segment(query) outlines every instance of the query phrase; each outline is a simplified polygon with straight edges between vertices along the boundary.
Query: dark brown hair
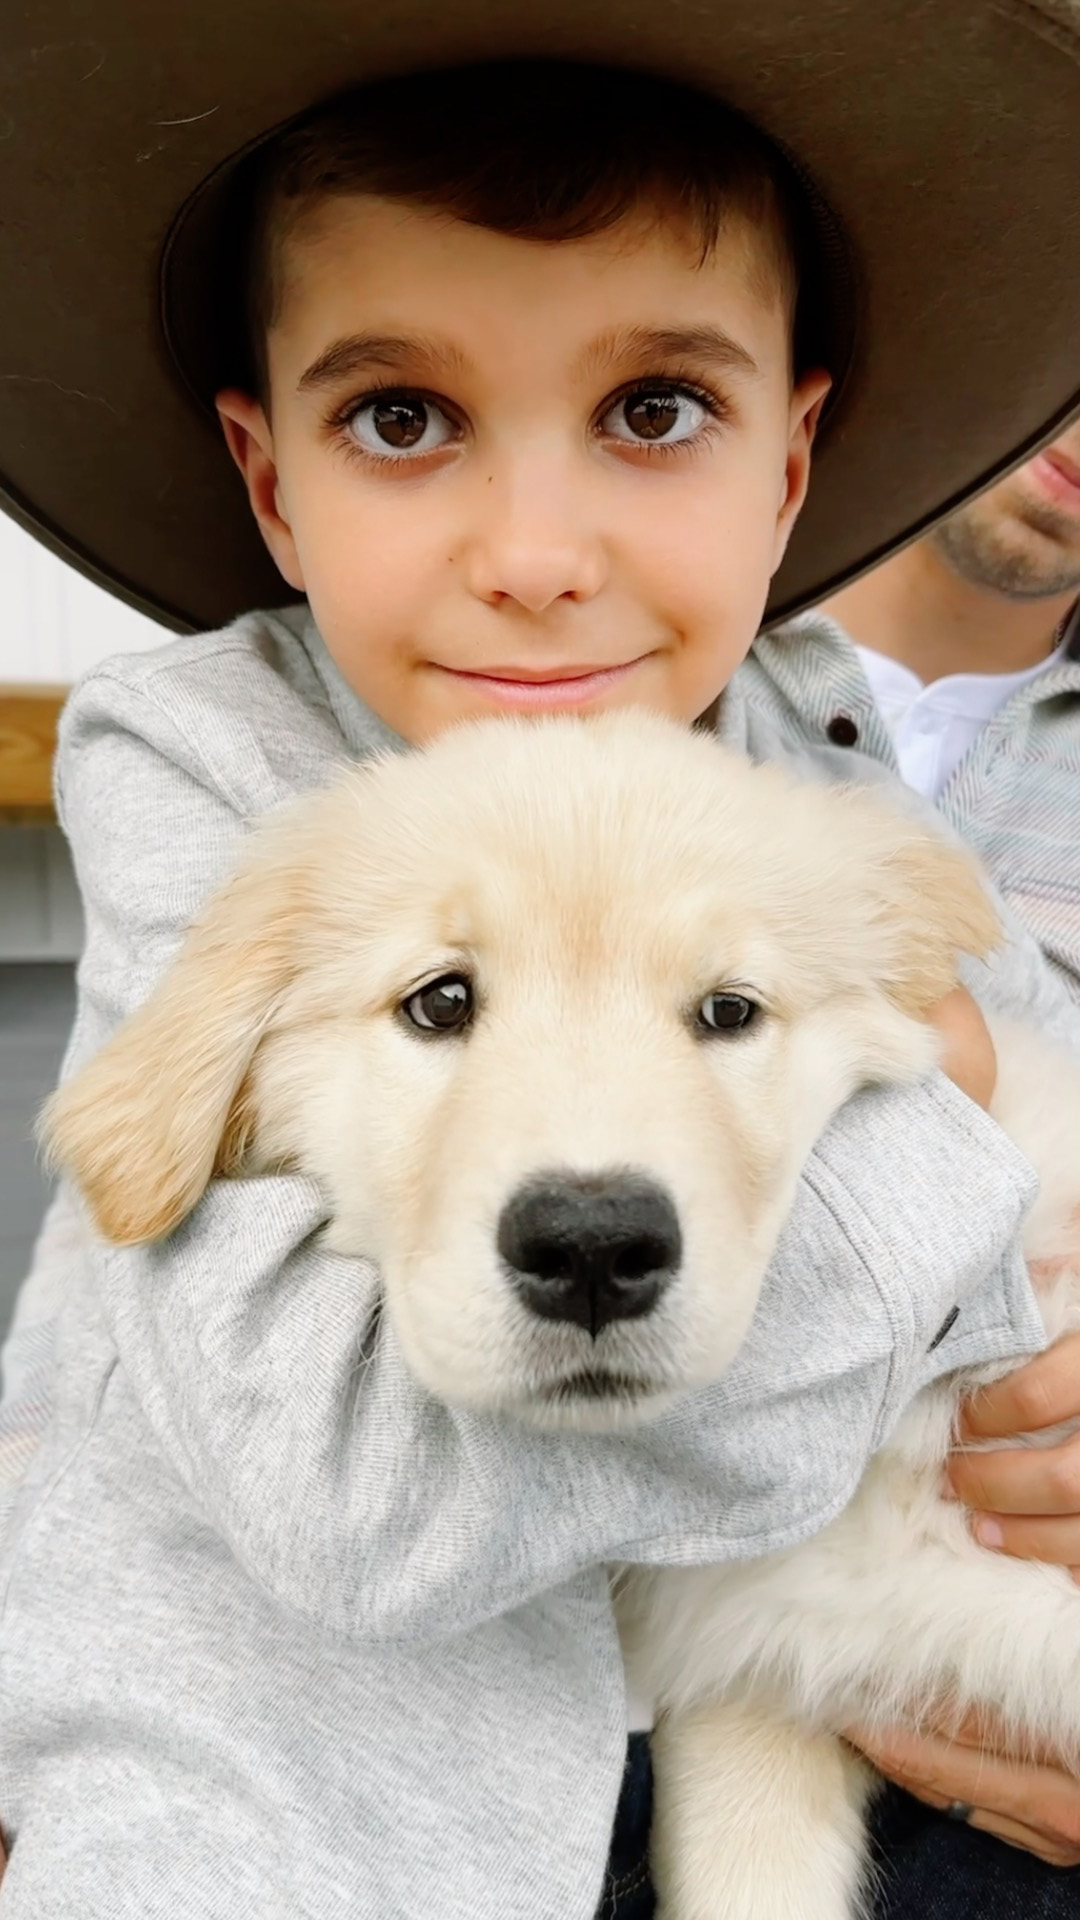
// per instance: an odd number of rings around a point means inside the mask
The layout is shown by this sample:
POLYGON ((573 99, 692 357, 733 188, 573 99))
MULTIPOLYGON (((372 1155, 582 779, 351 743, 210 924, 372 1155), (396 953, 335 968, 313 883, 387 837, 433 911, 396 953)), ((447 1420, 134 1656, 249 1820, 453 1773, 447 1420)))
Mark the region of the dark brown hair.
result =
POLYGON ((601 233, 643 206, 681 224, 704 262, 732 216, 748 223, 761 243, 754 267, 791 313, 795 370, 815 364, 812 228, 801 186, 781 152, 740 115, 692 88, 633 72, 545 61, 486 64, 398 78, 353 90, 318 106, 270 138, 242 166, 247 384, 266 397, 266 337, 280 307, 283 249, 304 215, 328 196, 368 193, 431 209, 508 236, 543 242, 568 241, 601 233))

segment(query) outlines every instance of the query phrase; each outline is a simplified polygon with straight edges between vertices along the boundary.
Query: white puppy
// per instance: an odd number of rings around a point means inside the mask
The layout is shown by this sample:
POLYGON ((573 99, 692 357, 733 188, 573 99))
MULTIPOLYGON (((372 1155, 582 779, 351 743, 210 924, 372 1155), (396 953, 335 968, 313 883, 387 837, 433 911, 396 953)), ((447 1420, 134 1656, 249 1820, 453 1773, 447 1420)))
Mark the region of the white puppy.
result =
MULTIPOLYGON (((959 952, 987 953, 998 930, 973 862, 872 795, 801 783, 636 713, 538 724, 487 723, 454 731, 425 752, 354 770, 263 828, 148 1003, 50 1104, 46 1136, 108 1237, 130 1243, 164 1236, 195 1206, 212 1176, 294 1166, 323 1183, 335 1249, 377 1258, 401 1345, 418 1378, 444 1399, 544 1426, 636 1424, 726 1369, 744 1338, 804 1160, 829 1117, 860 1084, 918 1077, 936 1060, 926 1010, 956 983, 959 952)), ((943 1691, 1074 1749, 1080 1734, 1080 1594, 1066 1575, 984 1554, 936 1489, 966 1378, 933 1387, 913 1406, 843 1516, 808 1545, 748 1566, 620 1574, 616 1599, 631 1671, 657 1701, 655 1867, 665 1920, 845 1920, 859 1909, 870 1775, 836 1736, 854 1721, 917 1717, 943 1691)), ((1028 1251, 1042 1266, 1047 1327, 1056 1336, 1077 1317, 1079 1075, 1028 1034, 995 1026, 1000 1069, 996 1113, 1044 1176, 1028 1251)))

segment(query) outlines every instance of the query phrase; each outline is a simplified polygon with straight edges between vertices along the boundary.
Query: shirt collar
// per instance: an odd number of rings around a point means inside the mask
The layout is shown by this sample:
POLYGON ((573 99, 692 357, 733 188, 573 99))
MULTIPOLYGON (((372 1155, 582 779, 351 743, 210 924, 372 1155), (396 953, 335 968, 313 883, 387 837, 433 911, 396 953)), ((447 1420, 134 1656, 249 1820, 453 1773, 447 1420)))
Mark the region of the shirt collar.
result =
MULTIPOLYGON (((753 651, 768 676, 810 723, 823 727, 837 710, 853 713, 875 710, 854 642, 835 620, 817 608, 799 615, 759 637, 753 651)), ((1080 601, 1065 622, 1058 660, 1035 672, 1013 697, 1023 697, 1030 705, 1065 694, 1080 694, 1080 601)))
POLYGON ((1009 673, 955 673, 925 684, 906 664, 857 644, 856 652, 875 697, 896 700, 908 708, 918 703, 920 709, 985 722, 990 720, 1016 693, 1069 659, 1064 629, 1053 653, 1029 667, 1009 673))

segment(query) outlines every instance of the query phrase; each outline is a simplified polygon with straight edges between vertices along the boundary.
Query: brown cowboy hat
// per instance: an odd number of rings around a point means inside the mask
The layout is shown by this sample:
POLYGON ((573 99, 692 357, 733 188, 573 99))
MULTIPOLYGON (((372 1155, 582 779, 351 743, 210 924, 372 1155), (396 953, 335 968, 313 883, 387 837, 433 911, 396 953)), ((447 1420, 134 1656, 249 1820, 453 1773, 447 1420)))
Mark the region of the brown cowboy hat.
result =
POLYGON ((834 215, 853 271, 846 302, 857 327, 843 391, 820 449, 809 503, 769 604, 773 619, 812 602, 926 527, 1036 449, 1080 404, 1080 0, 640 0, 260 0, 8 0, 0 49, 0 504, 63 557, 125 599, 175 626, 222 624, 240 611, 289 597, 262 547, 210 411, 193 390, 215 323, 214 285, 206 285, 227 163, 275 126, 345 86, 421 67, 536 56, 635 66, 715 91, 783 145, 834 215))

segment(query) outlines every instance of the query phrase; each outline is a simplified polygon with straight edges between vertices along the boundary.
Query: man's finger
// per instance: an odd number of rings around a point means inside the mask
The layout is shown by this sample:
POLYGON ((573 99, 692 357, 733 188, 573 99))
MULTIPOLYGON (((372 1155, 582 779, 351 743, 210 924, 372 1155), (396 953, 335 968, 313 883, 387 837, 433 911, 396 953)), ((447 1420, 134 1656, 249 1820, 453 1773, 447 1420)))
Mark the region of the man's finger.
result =
POLYGON ((968 1824, 999 1839, 1005 1843, 1035 1855, 1046 1864, 1055 1868, 1074 1867, 1080 1863, 1080 1845, 1070 1846, 1056 1842, 1036 1830, 1021 1823, 976 1809, 971 1816, 968 1824))
POLYGON ((964 1406, 961 1433, 976 1438, 1008 1438, 1024 1432, 1035 1431, 1080 1416, 1080 1334, 1071 1334, 1056 1343, 1053 1347, 993 1385, 974 1394, 964 1406))
POLYGON ((1023 1766, 1035 1764, 1066 1771, 1060 1751, 1049 1742, 1027 1730, 1009 1733, 997 1715, 982 1708, 972 1708, 957 1718, 954 1707, 943 1701, 939 1708, 927 1715, 921 1724, 923 1734, 939 1736, 946 1745, 968 1747, 982 1754, 1023 1766))
POLYGON ((967 1506, 994 1515, 1008 1514, 1034 1516, 1080 1516, 1080 1434, 1050 1448, 1013 1448, 984 1452, 957 1450, 950 1455, 947 1466, 948 1480, 957 1497, 967 1506))
POLYGON ((1008 1822, 1014 1830, 1027 1829, 1039 1838, 1039 1846, 1065 1853, 1080 1847, 1080 1784, 1057 1768, 1016 1763, 933 1736, 914 1735, 891 1729, 887 1735, 849 1736, 888 1778, 939 1808, 959 1801, 977 1809, 976 1824, 1008 1822))

